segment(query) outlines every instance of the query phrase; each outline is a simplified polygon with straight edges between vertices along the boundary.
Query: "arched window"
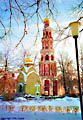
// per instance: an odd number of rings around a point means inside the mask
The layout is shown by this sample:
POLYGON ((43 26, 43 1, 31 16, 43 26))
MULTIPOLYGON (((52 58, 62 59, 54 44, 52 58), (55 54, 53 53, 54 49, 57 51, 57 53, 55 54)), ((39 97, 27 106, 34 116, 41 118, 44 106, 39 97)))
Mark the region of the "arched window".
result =
POLYGON ((43 37, 45 37, 45 31, 43 31, 43 37))
POLYGON ((54 60, 54 57, 55 56, 51 55, 51 60, 54 60))
POLYGON ((44 90, 46 95, 49 95, 49 80, 45 80, 44 83, 44 90), (47 92, 47 93, 46 94, 46 92, 47 92))
POLYGON ((13 89, 13 93, 16 93, 15 89, 14 91, 13 89))
POLYGON ((46 31, 46 38, 48 35, 48 31, 46 31))
POLYGON ((12 73, 12 77, 14 77, 14 73, 12 73))
POLYGON ((19 86, 19 92, 22 93, 23 91, 23 87, 24 87, 23 83, 20 83, 19 86))
POLYGON ((42 49, 44 49, 44 40, 42 43, 42 49))
POLYGON ((41 61, 43 61, 43 56, 41 56, 41 61))
POLYGON ((46 41, 45 44, 45 48, 48 49, 48 41, 46 41))
POLYGON ((49 60, 49 56, 47 54, 45 57, 45 60, 49 60))
POLYGON ((21 84, 19 87, 19 92, 23 92, 22 91, 23 88, 21 84))

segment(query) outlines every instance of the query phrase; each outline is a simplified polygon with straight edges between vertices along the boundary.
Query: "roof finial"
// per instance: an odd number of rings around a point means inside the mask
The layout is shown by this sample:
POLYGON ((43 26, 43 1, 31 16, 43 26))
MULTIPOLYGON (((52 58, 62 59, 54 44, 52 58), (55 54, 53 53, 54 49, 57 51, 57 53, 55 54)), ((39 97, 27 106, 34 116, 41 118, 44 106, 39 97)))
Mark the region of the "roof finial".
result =
POLYGON ((31 55, 31 53, 28 49, 27 56, 28 57, 32 56, 31 55))
POLYGON ((48 17, 48 7, 46 10, 46 17, 43 22, 44 22, 45 28, 49 26, 50 20, 48 17))

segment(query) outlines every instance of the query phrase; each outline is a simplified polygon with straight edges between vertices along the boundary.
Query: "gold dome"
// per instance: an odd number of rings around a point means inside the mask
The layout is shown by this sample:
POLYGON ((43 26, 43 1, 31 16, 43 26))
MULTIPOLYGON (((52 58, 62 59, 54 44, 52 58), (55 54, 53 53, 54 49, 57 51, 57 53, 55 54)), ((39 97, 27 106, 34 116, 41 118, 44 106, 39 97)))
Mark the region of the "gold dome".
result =
POLYGON ((26 58, 24 61, 25 64, 28 63, 26 64, 33 63, 32 59, 30 58, 26 58))
POLYGON ((49 18, 45 18, 43 22, 46 23, 50 23, 50 19, 49 18))

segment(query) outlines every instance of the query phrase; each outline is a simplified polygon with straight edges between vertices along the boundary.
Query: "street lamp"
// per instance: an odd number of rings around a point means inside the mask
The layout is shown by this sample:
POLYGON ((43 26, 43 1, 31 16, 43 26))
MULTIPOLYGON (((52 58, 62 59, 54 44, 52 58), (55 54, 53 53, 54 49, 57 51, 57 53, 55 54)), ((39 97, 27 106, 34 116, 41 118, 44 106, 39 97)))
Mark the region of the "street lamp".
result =
POLYGON ((79 66, 78 55, 78 51, 77 40, 79 32, 79 28, 81 25, 81 23, 77 21, 75 22, 73 22, 69 24, 69 27, 71 27, 72 33, 72 35, 75 40, 75 44, 76 56, 77 67, 78 77, 78 82, 79 90, 80 100, 81 112, 82 120, 83 120, 83 114, 82 101, 82 96, 81 87, 80 83, 81 85, 80 77, 79 66))

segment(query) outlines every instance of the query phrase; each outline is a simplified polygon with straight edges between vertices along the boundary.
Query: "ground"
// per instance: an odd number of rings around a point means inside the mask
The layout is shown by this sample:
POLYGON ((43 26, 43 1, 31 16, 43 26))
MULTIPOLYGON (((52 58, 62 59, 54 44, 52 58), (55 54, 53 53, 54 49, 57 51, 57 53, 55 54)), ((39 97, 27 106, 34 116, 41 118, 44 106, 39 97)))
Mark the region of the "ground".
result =
POLYGON ((81 118, 80 113, 75 114, 73 113, 64 113, 66 114, 61 113, 57 113, 49 112, 51 113, 47 112, 49 113, 44 112, 40 113, 41 112, 26 112, 22 113, 16 112, 18 113, 6 113, 0 114, 1 117, 2 115, 2 118, 7 118, 5 119, 0 119, 1 120, 81 120, 81 118), (8 119, 9 118, 11 119, 8 119))
POLYGON ((79 98, 66 97, 64 98, 59 98, 51 100, 40 99, 34 100, 20 101, 22 102, 11 101, 7 102, 6 100, 6 102, 2 101, 0 103, 0 120, 81 120, 80 105, 80 103, 79 98), (32 108, 31 110, 31 106, 35 106, 35 112, 32 108), (9 106, 13 106, 13 109, 9 109, 9 106), (40 106, 41 108, 39 113, 39 111, 38 107, 40 106), (29 109, 27 109, 23 108, 22 106, 24 106, 29 109), (75 111, 75 109, 76 108, 79 110, 75 111), (57 107, 61 109, 56 109, 57 107), (50 108, 52 109, 49 109, 50 108), (67 109, 68 108, 70 109, 67 109))

